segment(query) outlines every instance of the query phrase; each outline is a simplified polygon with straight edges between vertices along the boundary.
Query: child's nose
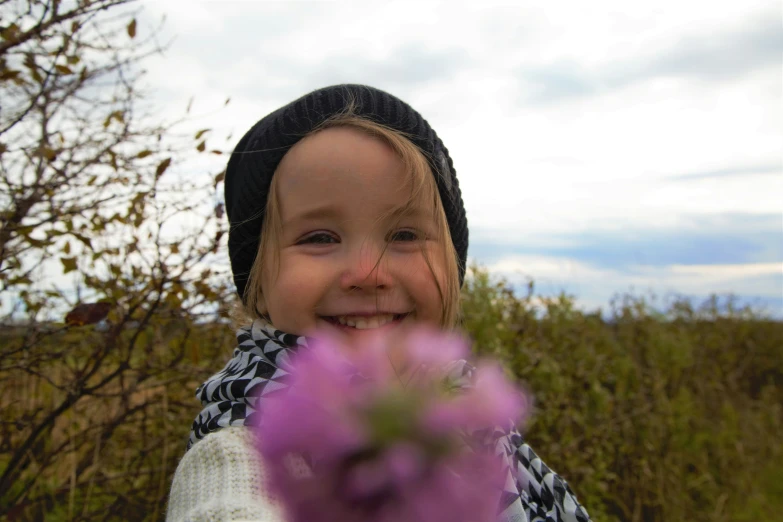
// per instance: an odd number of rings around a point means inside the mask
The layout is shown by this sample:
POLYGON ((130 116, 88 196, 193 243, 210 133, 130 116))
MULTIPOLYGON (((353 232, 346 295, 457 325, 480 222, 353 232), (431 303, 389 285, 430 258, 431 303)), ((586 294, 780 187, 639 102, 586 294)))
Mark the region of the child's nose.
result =
POLYGON ((347 264, 341 276, 341 287, 345 290, 376 290, 388 288, 391 284, 391 278, 386 260, 382 258, 385 250, 381 247, 365 243, 348 254, 347 264))

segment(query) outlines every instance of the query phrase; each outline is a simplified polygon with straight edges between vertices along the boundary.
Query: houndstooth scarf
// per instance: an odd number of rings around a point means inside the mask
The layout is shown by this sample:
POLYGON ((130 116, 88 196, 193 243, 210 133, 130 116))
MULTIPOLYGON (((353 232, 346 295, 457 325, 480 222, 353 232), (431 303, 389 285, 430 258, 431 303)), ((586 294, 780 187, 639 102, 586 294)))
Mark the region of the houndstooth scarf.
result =
MULTIPOLYGON (((250 326, 237 331, 238 344, 225 368, 210 378, 198 388, 196 395, 204 406, 193 423, 187 449, 207 435, 224 427, 234 426, 257 425, 263 402, 276 392, 287 388, 288 362, 291 352, 301 346, 307 347, 306 338, 284 333, 258 319, 250 326)), ((589 522, 589 516, 565 481, 543 463, 515 429, 491 433, 496 452, 507 464, 508 474, 500 499, 498 522, 589 522)), ((468 386, 473 374, 473 367, 465 361, 455 361, 449 375, 468 386)))

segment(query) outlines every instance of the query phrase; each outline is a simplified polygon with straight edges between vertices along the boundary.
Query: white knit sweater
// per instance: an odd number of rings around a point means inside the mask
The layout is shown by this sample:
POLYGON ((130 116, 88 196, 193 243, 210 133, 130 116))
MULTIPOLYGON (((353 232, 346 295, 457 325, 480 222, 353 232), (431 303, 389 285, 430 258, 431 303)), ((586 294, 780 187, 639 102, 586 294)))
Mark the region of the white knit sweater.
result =
MULTIPOLYGON (((234 427, 221 429, 208 435, 189 450, 182 459, 175 473, 169 498, 167 522, 226 522, 230 521, 281 522, 285 520, 282 510, 273 496, 268 493, 264 487, 267 477, 255 450, 252 430, 244 427, 234 427)), ((302 459, 301 465, 306 466, 302 459)))

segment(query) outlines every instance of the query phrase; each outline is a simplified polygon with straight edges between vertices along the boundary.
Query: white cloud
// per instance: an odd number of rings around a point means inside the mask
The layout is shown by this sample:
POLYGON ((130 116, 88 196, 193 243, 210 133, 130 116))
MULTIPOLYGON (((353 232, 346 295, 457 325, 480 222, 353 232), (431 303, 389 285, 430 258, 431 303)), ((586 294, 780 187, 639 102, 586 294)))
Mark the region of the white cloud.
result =
POLYGON ((531 255, 527 256, 508 256, 488 266, 489 272, 503 277, 513 284, 521 284, 533 279, 538 291, 545 295, 553 295, 564 291, 576 297, 578 303, 586 308, 606 307, 611 297, 618 294, 631 293, 639 297, 652 292, 658 295, 674 294, 705 297, 713 293, 723 295, 741 295, 780 301, 777 314, 783 313, 783 263, 765 263, 734 265, 673 265, 658 267, 640 265, 624 271, 602 268, 574 259, 531 255))
POLYGON ((729 278, 740 278, 751 276, 779 274, 783 274, 783 263, 756 263, 758 264, 726 265, 673 265, 669 268, 673 274, 682 275, 688 277, 695 275, 699 276, 729 278))
MULTIPOLYGON (((178 37, 164 58, 151 62, 149 79, 169 106, 163 113, 179 115, 192 94, 197 113, 219 108, 228 95, 232 104, 193 123, 194 127, 214 127, 220 136, 234 131, 229 147, 260 117, 312 89, 331 82, 357 81, 387 89, 411 103, 432 123, 454 157, 472 229, 488 237, 543 237, 556 244, 559 234, 624 227, 667 228, 686 226, 691 215, 779 213, 783 186, 783 91, 778 60, 725 76, 719 75, 725 42, 733 42, 753 56, 779 44, 779 40, 750 42, 758 26, 781 10, 777 3, 756 0, 743 2, 677 1, 575 3, 571 0, 455 4, 451 2, 217 2, 168 0, 144 3, 150 21, 166 13, 169 33, 178 37), (774 167, 763 173, 684 180, 671 179, 684 174, 735 169, 761 164, 774 167), (542 85, 548 88, 586 90, 582 95, 532 102, 542 85), (688 59, 705 71, 689 71, 688 59)), ((573 261, 540 261, 541 274, 553 281, 616 281, 659 288, 682 284, 682 289, 733 288, 728 272, 709 280, 706 268, 699 277, 682 276, 673 268, 657 273, 621 274, 573 261)))

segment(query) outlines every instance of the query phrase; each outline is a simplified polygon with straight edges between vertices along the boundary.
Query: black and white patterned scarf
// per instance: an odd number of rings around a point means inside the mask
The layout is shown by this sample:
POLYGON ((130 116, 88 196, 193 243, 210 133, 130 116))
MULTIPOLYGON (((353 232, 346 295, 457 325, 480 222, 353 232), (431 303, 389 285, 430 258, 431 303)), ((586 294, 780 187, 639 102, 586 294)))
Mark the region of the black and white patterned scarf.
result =
MULTIPOLYGON (((198 388, 196 395, 204 406, 193 423, 188 444, 188 449, 208 434, 229 426, 257 425, 264 401, 271 395, 287 387, 288 363, 291 352, 302 346, 307 347, 307 339, 279 331, 267 322, 256 320, 252 325, 237 332, 238 346, 234 349, 233 356, 224 369, 211 377, 198 388)), ((565 481, 546 466, 526 443, 518 430, 492 432, 496 453, 506 461, 508 472, 505 485, 501 494, 498 522, 589 522, 589 516, 565 481)), ((468 385, 473 373, 473 367, 465 361, 455 361, 449 372, 450 376, 468 385)))

